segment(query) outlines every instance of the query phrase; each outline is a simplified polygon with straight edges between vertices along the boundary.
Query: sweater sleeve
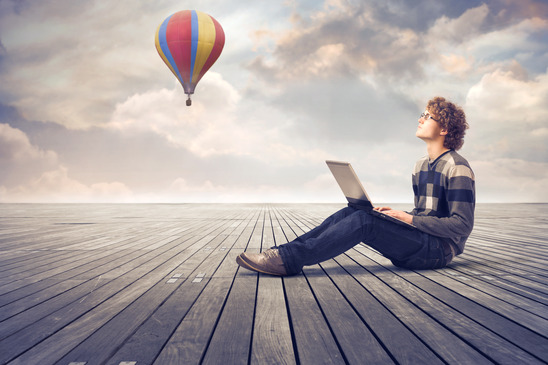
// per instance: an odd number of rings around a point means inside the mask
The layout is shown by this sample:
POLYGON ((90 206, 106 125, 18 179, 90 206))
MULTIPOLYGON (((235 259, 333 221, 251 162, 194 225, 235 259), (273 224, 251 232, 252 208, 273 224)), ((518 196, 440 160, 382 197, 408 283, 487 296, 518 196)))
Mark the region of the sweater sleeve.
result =
POLYGON ((466 165, 453 165, 445 177, 446 181, 445 196, 448 212, 447 217, 441 217, 426 215, 414 215, 413 220, 413 224, 419 229, 430 234, 441 237, 450 238, 459 248, 461 252, 464 248, 464 243, 472 230, 474 222, 475 194, 475 188, 474 175, 471 169, 466 165))

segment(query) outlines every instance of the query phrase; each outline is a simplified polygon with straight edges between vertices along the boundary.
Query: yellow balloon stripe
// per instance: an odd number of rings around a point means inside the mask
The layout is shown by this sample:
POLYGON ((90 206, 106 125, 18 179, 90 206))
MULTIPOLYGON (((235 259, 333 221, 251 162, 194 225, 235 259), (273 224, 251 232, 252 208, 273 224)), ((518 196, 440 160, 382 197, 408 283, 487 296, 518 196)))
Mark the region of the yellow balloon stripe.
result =
POLYGON ((198 18, 199 31, 198 34, 198 44, 193 73, 192 80, 197 80, 198 77, 212 50, 214 45, 216 36, 214 23, 208 15, 202 12, 196 11, 198 18))

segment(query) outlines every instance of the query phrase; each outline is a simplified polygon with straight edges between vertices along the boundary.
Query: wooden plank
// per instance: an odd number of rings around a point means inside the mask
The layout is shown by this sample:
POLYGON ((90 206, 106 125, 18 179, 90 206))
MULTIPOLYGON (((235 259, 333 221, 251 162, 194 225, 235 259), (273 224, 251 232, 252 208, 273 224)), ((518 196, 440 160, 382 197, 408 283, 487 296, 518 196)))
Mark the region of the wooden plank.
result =
MULTIPOLYGON (((442 364, 443 362, 421 338, 420 334, 413 333, 405 323, 400 320, 398 315, 392 312, 382 304, 383 300, 375 297, 368 289, 371 282, 375 280, 370 273, 355 266, 353 262, 343 255, 335 260, 321 265, 337 287, 345 296, 348 301, 378 339, 398 364, 442 364)), ((404 307, 411 305, 408 301, 402 298, 391 296, 392 306, 398 305, 404 307)), ((380 289, 385 293, 392 289, 387 287, 380 289)), ((423 323, 423 318, 418 317, 414 319, 423 323)))
POLYGON ((251 221, 237 241, 232 247, 228 255, 226 267, 230 267, 237 272, 231 288, 208 346, 202 363, 215 365, 220 363, 237 364, 247 363, 250 357, 252 333, 255 310, 257 276, 249 273, 233 264, 240 253, 249 243, 253 239, 259 239, 260 236, 254 233, 257 228, 262 227, 262 223, 258 226, 258 216, 251 221))
POLYGON ((346 361, 352 364, 369 363, 389 364, 394 362, 390 356, 379 342, 375 336, 354 310, 342 294, 335 286, 319 266, 314 266, 310 267, 306 267, 303 271, 311 287, 328 324, 335 336, 346 361))
MULTIPOLYGON (((457 337, 443 326, 420 310, 413 303, 417 300, 416 296, 412 296, 412 300, 407 300, 401 297, 399 293, 393 289, 394 283, 389 284, 379 281, 380 268, 375 267, 373 277, 367 275, 362 279, 364 275, 360 268, 347 262, 343 256, 340 256, 335 260, 347 263, 344 267, 355 277, 362 281, 364 286, 395 316, 435 353, 446 361, 457 363, 471 363, 478 364, 491 362, 485 357, 475 351, 468 345, 457 337)), ((403 287, 407 290, 411 289, 407 286, 403 287)), ((351 251, 349 255, 354 255, 351 251)), ((421 294, 417 292, 416 295, 421 294)))
MULTIPOLYGON (((337 343, 345 362, 352 363, 393 363, 394 360, 378 340, 367 325, 346 299, 343 293, 339 291, 320 266, 313 266, 304 268, 303 272, 318 303, 328 326, 336 338, 337 343), (356 346, 356 339, 359 339, 359 346, 356 346)), ((301 231, 305 231, 314 226, 308 221, 304 221, 296 224, 301 231)), ((300 221, 296 217, 292 218, 285 221, 294 223, 300 221)), ((298 233, 296 228, 291 231, 298 233)), ((295 238, 289 235, 289 239, 295 238)))
POLYGON ((282 282, 281 278, 259 274, 259 279, 256 304, 255 319, 253 329, 252 348, 250 364, 296 364, 296 358, 293 347, 291 333, 282 282))
MULTIPOLYGON (((131 359, 140 363, 150 364, 154 362, 179 325, 188 315, 190 310, 196 306, 200 306, 198 299, 209 282, 211 275, 206 275, 202 281, 187 280, 181 284, 179 288, 148 318, 106 363, 118 365, 120 361, 125 361, 131 359)), ((230 244, 227 249, 220 251, 227 255, 223 260, 220 268, 215 272, 215 276, 230 278, 222 268, 227 266, 236 271, 236 267, 230 256, 230 244)), ((198 263, 192 264, 186 263, 181 267, 190 267, 197 268, 188 276, 191 280, 201 273, 211 269, 211 262, 203 262, 199 268, 198 263)), ((221 243, 221 249, 226 243, 221 243)), ((242 237, 237 235, 238 240, 242 237)), ((200 354, 195 361, 199 360, 200 354)), ((200 321, 195 324, 199 325, 200 321)), ((169 356, 165 354, 161 356, 169 356)))
MULTIPOLYGON (((415 303, 423 311, 450 330, 482 352, 486 356, 500 363, 520 363, 523 358, 535 363, 542 358, 542 353, 546 353, 548 342, 544 339, 514 322, 510 321, 466 298, 412 271, 395 268, 384 258, 377 254, 372 250, 359 246, 355 251, 367 254, 365 255, 357 255, 352 252, 348 254, 363 266, 372 263, 382 263, 383 280, 389 283, 391 287, 395 288, 411 302, 415 303)), ((458 360, 465 351, 460 354, 456 353, 450 357, 446 354, 441 355, 445 359, 452 358, 458 360)), ((426 342, 432 344, 431 340, 426 342)))
MULTIPOLYGON (((336 340, 328 325, 311 288, 303 274, 282 279, 285 292, 292 331, 294 335, 296 350, 300 363, 305 364, 315 364, 319 363, 340 364, 344 363, 344 357, 341 353, 336 340)), ((295 230, 299 231, 299 227, 292 228, 288 225, 284 215, 276 209, 274 213, 276 223, 273 226, 274 236, 276 245, 282 244, 295 238, 295 230)))
MULTIPOLYGON (((282 278, 259 274, 259 278, 257 290, 256 311, 253 330, 252 347, 250 362, 252 364, 270 363, 274 364, 292 364, 296 363, 292 339, 283 286, 282 278)), ((262 251, 269 249, 275 244, 273 236, 270 215, 268 212, 263 220, 262 251)))
POLYGON ((128 337, 132 335, 140 325, 150 317, 156 310, 178 287, 173 284, 180 280, 186 280, 195 283, 195 278, 201 275, 210 277, 226 255, 226 251, 221 251, 220 246, 224 244, 233 244, 233 242, 227 243, 226 238, 230 236, 224 232, 234 230, 230 225, 230 221, 224 221, 222 231, 208 243, 206 247, 192 256, 193 264, 188 261, 173 270, 169 275, 153 285, 150 289, 121 311, 104 325, 60 360, 61 362, 66 363, 73 361, 91 361, 99 363, 103 363, 112 356, 128 337), (188 267, 196 269, 188 276, 184 273, 188 267), (95 352, 97 348, 103 349, 100 353, 95 352))
POLYGON ((444 269, 444 273, 453 277, 460 277, 467 278, 470 276, 483 282, 487 282, 499 288, 503 289, 516 295, 530 299, 543 304, 548 305, 548 286, 538 282, 514 275, 510 275, 499 270, 493 269, 480 264, 463 266, 459 257, 458 261, 444 269))
POLYGON ((61 356, 84 339, 104 322, 108 320, 120 310, 124 308, 147 289, 153 283, 162 280, 174 266, 201 249, 209 240, 200 239, 186 250, 175 247, 159 255, 153 260, 147 260, 146 264, 131 269, 132 276, 122 276, 91 292, 85 297, 85 305, 78 301, 59 310, 65 314, 62 318, 51 315, 40 320, 7 338, 3 342, 8 344, 8 351, 0 355, 0 359, 11 356, 21 350, 21 346, 27 346, 38 341, 43 341, 20 356, 20 361, 27 362, 38 362, 50 357, 61 356))
MULTIPOLYGON (((220 311, 224 305, 227 296, 232 286, 233 278, 222 274, 219 277, 214 275, 171 336, 154 363, 157 364, 190 364, 199 363, 206 350, 213 331, 216 325, 220 311)), ((228 265, 236 271, 234 262, 224 261, 222 265, 228 265)), ((225 269, 220 269, 221 274, 225 269)))
MULTIPOLYGON (((255 310, 256 293, 257 279, 256 275, 250 275, 246 273, 242 273, 243 269, 239 269, 239 271, 235 278, 215 329, 203 359, 203 364, 210 364, 214 365, 223 363, 230 364, 247 364, 250 354, 252 333, 255 310)), ((231 251, 227 258, 228 262, 234 262, 240 250, 236 251, 231 251)))
POLYGON ((284 284, 291 322, 291 326, 295 337, 298 359, 301 364, 343 364, 345 359, 327 322, 305 276, 300 275, 284 278, 284 284))
POLYGON ((548 363, 548 330, 546 310, 548 303, 548 236, 548 205, 478 205, 475 229, 464 252, 447 269, 416 272, 397 268, 373 250, 361 245, 341 256, 304 270, 304 274, 284 278, 272 277, 244 270, 235 265, 235 257, 243 250, 254 252, 285 242, 318 224, 344 204, 282 204, 76 205, 0 205, 0 363, 62 363, 77 362, 117 364, 128 362, 160 364, 167 360, 177 363, 338 363, 389 362, 406 363, 548 363))
POLYGON ((488 280, 482 280, 476 276, 456 276, 447 274, 447 271, 442 269, 423 273, 427 277, 435 277, 437 282, 445 286, 450 287, 455 291, 459 293, 465 293, 467 297, 488 308, 502 314, 506 314, 510 318, 520 323, 525 324, 529 323, 531 329, 541 331, 548 328, 548 312, 546 306, 540 306, 538 301, 532 300, 516 294, 516 293, 491 284, 488 280), (536 315, 531 317, 530 313, 536 315), (523 316, 519 316, 524 311, 523 316), (519 307, 519 310, 514 309, 519 307))
MULTIPOLYGON (((124 252, 120 252, 121 256, 117 256, 118 252, 113 255, 108 255, 107 260, 115 259, 102 265, 96 262, 89 263, 90 270, 87 269, 87 264, 74 269, 40 281, 11 292, 0 297, 3 303, 1 317, 5 318, 35 306, 54 297, 57 302, 52 308, 58 308, 62 306, 59 301, 64 298, 70 301, 77 300, 78 296, 74 299, 67 298, 66 289, 76 288, 82 283, 87 282, 91 288, 77 288, 85 293, 89 290, 96 288, 100 281, 102 286, 112 279, 123 275, 128 271, 137 266, 150 261, 155 256, 159 255, 163 251, 158 251, 153 254, 137 251, 128 253, 124 252), (56 297, 63 294, 63 297, 56 297), (26 297, 32 294, 29 298, 26 297)), ((172 240, 171 248, 178 246, 192 237, 183 236, 180 240, 172 240)), ((29 312, 24 314, 26 321, 30 321, 32 317, 29 312)), ((44 309, 38 309, 39 313, 44 313, 44 309)), ((69 295, 71 298, 74 294, 69 295)))
MULTIPOLYGON (((34 277, 25 278, 24 285, 20 284, 10 288, 11 290, 6 292, 0 296, 0 305, 5 305, 33 294, 33 302, 36 302, 40 295, 38 292, 49 289, 56 284, 63 284, 69 280, 75 280, 75 276, 79 276, 78 281, 86 278, 93 278, 100 275, 106 275, 110 268, 114 268, 145 254, 135 250, 128 252, 120 250, 116 252, 105 252, 95 256, 87 260, 80 265, 70 268, 65 271, 61 271, 49 276, 45 276, 38 275, 34 277)), ((150 238, 145 240, 145 242, 151 242, 150 238)), ((53 296, 60 292, 50 294, 53 296)))

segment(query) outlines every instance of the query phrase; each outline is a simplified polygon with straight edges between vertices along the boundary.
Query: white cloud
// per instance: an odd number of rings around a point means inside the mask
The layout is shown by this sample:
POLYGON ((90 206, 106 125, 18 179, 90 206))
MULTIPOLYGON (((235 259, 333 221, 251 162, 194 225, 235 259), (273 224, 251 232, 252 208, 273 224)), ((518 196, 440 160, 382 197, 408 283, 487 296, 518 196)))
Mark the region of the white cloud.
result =
POLYGON ((9 162, 23 165, 35 162, 47 165, 57 162, 57 156, 54 151, 40 149, 30 143, 27 135, 22 131, 18 129, 10 127, 9 125, 0 123, 0 161, 5 163, 9 162))
POLYGON ((476 177, 477 200, 481 202, 544 202, 548 201, 548 192, 546 188, 548 185, 548 163, 544 162, 534 162, 515 159, 509 159, 500 158, 492 160, 482 160, 470 161, 476 177))
POLYGON ((0 202, 15 202, 19 203, 30 202, 38 203, 77 202, 124 202, 133 200, 131 192, 124 184, 119 182, 103 183, 98 183, 88 186, 77 181, 69 177, 67 168, 61 165, 55 170, 44 172, 41 176, 30 181, 10 189, 0 185, 0 202))
POLYGON ((58 164, 58 156, 54 151, 42 149, 31 143, 28 137, 22 130, 12 127, 7 124, 0 123, 0 185, 9 188, 18 184, 57 166, 58 164))
POLYGON ((216 186, 209 180, 204 181, 202 185, 193 185, 188 183, 186 179, 182 178, 178 178, 171 183, 169 190, 174 193, 181 193, 185 194, 192 193, 206 193, 219 192, 226 191, 226 188, 222 186, 216 186))
POLYGON ((283 187, 277 187, 273 185, 255 185, 239 184, 234 186, 216 184, 209 180, 206 180, 201 183, 190 183, 184 178, 178 178, 170 184, 169 189, 161 194, 162 196, 161 200, 167 199, 172 202, 193 202, 216 203, 238 202, 245 203, 255 203, 277 201, 280 199, 280 191, 287 190, 283 187))
MULTIPOLYGON (((457 18, 452 19, 446 16, 440 17, 429 30, 429 37, 437 42, 431 45, 435 47, 439 46, 439 43, 444 41, 452 45, 459 44, 476 36, 480 33, 480 28, 483 24, 489 12, 489 7, 485 4, 477 7, 466 10, 462 15, 457 18)), ((430 43, 427 47, 431 47, 430 43)))
POLYGON ((467 96, 466 105, 474 112, 493 123, 520 123, 525 122, 540 125, 548 123, 548 110, 546 106, 548 99, 548 72, 537 76, 531 80, 524 80, 517 78, 514 72, 498 69, 483 76, 480 82, 470 88, 467 96))
POLYGON ((530 18, 513 25, 489 32, 478 34, 474 37, 468 39, 466 43, 467 51, 475 55, 479 62, 487 62, 495 60, 502 57, 508 57, 507 53, 509 52, 513 55, 519 55, 522 53, 536 52, 545 50, 545 44, 539 42, 535 37, 530 36, 536 34, 548 31, 548 20, 539 18, 530 18))
POLYGON ((233 154, 246 153, 243 147, 251 142, 246 127, 238 123, 235 119, 234 113, 240 97, 239 93, 217 73, 209 72, 201 81, 192 97, 193 101, 190 107, 185 106, 186 96, 179 85, 172 89, 153 90, 140 94, 135 94, 122 103, 117 104, 108 127, 121 130, 127 133, 138 131, 149 131, 160 135, 175 146, 184 147, 199 156, 206 156, 214 154, 233 154))
POLYGON ((485 75, 477 84, 470 88, 466 100, 467 117, 472 127, 471 132, 473 149, 477 154, 492 157, 509 157, 538 160, 545 160, 548 155, 548 147, 546 143, 545 132, 548 128, 548 73, 539 75, 529 80, 524 80, 513 72, 498 69, 491 73, 485 75))
POLYGON ((60 164, 57 154, 53 151, 41 149, 31 143, 27 135, 22 131, 5 124, 0 123, 0 167, 2 171, 0 178, 0 202, 63 202, 70 201, 77 202, 116 201, 126 201, 131 195, 130 191, 122 182, 104 182, 92 184, 88 186, 70 178, 68 174, 68 169, 60 164))
POLYGON ((372 10, 359 4, 343 1, 326 1, 322 9, 306 14, 293 13, 288 21, 293 27, 276 32, 262 28, 254 32, 257 48, 266 51, 259 54, 247 66, 258 78, 282 85, 303 80, 323 78, 328 79, 374 75, 375 79, 388 80, 397 80, 403 78, 419 79, 422 71, 416 66, 422 62, 420 46, 420 35, 412 29, 401 27, 397 24, 388 23, 374 17, 372 10))
POLYGON ((276 115, 269 115, 265 109, 248 109, 244 116, 239 112, 241 97, 238 91, 222 78, 218 73, 210 72, 201 81, 197 88, 190 107, 184 106, 186 97, 179 88, 155 90, 131 96, 124 102, 117 105, 108 127, 128 133, 146 131, 158 134, 175 146, 187 149, 195 155, 204 158, 216 155, 246 156, 276 164, 281 162, 309 160, 328 155, 319 149, 300 148, 286 143, 283 131, 286 121, 276 119, 276 115))
POLYGON ((214 0, 201 2, 222 24, 228 39, 220 59, 198 84, 191 108, 185 106, 186 96, 156 53, 153 42, 154 32, 161 19, 180 8, 181 4, 141 2, 129 8, 122 3, 54 1, 40 3, 0 2, 0 98, 3 104, 15 107, 24 121, 22 130, 6 126, 0 130, 0 199, 53 199, 167 201, 173 197, 198 201, 226 201, 301 200, 318 201, 331 195, 336 200, 339 193, 321 166, 324 159, 338 157, 354 162, 375 201, 408 201, 411 195, 409 173, 413 161, 423 152, 420 140, 414 146, 413 125, 426 100, 439 94, 463 105, 471 125, 462 154, 477 162, 479 197, 508 196, 514 184, 536 190, 538 176, 525 174, 528 168, 545 169, 548 101, 546 37, 548 22, 534 2, 491 2, 464 11, 464 5, 434 5, 430 2, 373 1, 367 4, 345 0, 224 3, 214 0), (43 126, 59 123, 73 130, 62 132, 71 140, 59 147, 59 130, 43 126), (493 161, 504 166, 501 186, 492 181, 493 161), (140 146, 152 156, 142 165, 133 152, 140 146), (53 123, 32 124, 34 119, 53 123), (104 162, 112 152, 113 163, 104 162), (11 12, 13 6, 20 7, 18 14, 11 12))
POLYGON ((23 111, 26 117, 32 120, 53 121, 74 129, 83 129, 103 124, 115 103, 125 97, 128 89, 138 89, 142 83, 152 83, 163 77, 167 80, 169 76, 164 69, 154 47, 154 33, 161 19, 154 17, 154 12, 146 11, 147 4, 133 4, 128 8, 123 2, 109 3, 105 2, 79 3, 68 1, 50 1, 22 7, 20 13, 10 16, 10 11, 5 11, 0 22, 0 32, 8 56, 4 64, 10 71, 0 74, 0 83, 9 88, 13 104, 23 111))

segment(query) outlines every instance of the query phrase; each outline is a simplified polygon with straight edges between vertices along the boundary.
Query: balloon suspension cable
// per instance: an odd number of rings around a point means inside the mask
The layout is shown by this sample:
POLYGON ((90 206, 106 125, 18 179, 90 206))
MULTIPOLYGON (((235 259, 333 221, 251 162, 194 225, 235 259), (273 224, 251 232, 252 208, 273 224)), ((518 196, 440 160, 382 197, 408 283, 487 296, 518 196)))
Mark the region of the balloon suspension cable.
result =
POLYGON ((192 102, 190 96, 190 94, 188 94, 188 99, 186 101, 186 106, 191 106, 192 102))

